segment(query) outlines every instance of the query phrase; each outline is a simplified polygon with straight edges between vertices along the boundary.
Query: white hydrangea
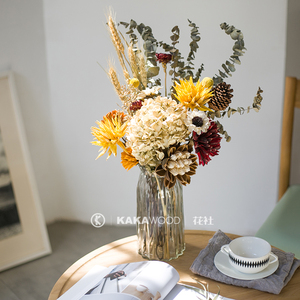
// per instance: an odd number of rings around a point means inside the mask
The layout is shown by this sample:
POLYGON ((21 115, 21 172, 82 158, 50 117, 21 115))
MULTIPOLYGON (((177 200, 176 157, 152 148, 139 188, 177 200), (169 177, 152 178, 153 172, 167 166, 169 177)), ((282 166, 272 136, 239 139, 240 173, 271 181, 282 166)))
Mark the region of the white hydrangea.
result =
POLYGON ((207 131, 210 125, 210 121, 206 114, 202 111, 196 110, 191 111, 193 112, 189 112, 187 113, 187 117, 185 121, 187 126, 188 126, 189 131, 191 132, 195 131, 199 136, 202 133, 208 132, 207 131), (202 126, 198 126, 193 123, 193 119, 198 119, 196 118, 201 118, 203 123, 202 126))
POLYGON ((154 98, 158 96, 158 94, 159 90, 163 87, 159 86, 155 86, 151 88, 145 88, 147 89, 143 90, 138 94, 137 99, 152 98, 154 98))
POLYGON ((148 165, 152 167, 156 167, 164 157, 163 150, 176 143, 183 143, 190 133, 186 124, 185 125, 185 120, 187 117, 187 109, 175 101, 165 97, 157 96, 154 100, 152 98, 145 100, 141 109, 137 111, 128 124, 126 136, 127 138, 127 147, 131 147, 133 156, 139 161, 140 165, 148 165))

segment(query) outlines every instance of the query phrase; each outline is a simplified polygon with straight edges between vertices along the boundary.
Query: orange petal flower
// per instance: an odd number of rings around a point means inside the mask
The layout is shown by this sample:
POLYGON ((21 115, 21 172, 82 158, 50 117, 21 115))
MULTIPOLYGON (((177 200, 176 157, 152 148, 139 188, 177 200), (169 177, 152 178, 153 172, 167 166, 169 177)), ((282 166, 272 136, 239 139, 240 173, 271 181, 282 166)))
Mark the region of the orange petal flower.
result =
POLYGON ((126 132, 127 124, 125 113, 115 110, 103 117, 103 120, 96 122, 99 127, 92 127, 91 130, 96 140, 91 143, 101 147, 99 151, 100 153, 97 158, 103 155, 108 151, 108 155, 107 160, 111 154, 117 155, 117 144, 124 150, 126 149, 125 145, 120 139, 124 136, 126 132))
POLYGON ((138 162, 135 157, 130 153, 132 153, 132 149, 130 147, 125 149, 127 150, 121 153, 121 162, 124 168, 128 170, 129 170, 133 167, 138 164, 138 162))

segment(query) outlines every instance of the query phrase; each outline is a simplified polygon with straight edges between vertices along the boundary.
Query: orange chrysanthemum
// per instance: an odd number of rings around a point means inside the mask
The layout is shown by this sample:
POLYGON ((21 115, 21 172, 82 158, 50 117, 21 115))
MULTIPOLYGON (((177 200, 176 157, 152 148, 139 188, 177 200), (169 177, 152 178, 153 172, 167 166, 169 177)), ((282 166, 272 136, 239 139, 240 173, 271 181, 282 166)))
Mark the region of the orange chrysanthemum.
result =
POLYGON ((97 158, 98 158, 105 154, 108 149, 108 155, 107 160, 112 154, 117 155, 117 144, 124 150, 126 150, 124 143, 120 140, 125 134, 127 127, 127 123, 125 113, 115 110, 103 117, 103 120, 96 122, 99 127, 92 127, 91 129, 94 136, 96 140, 91 142, 93 144, 101 147, 99 151, 100 153, 97 158))
POLYGON ((136 159, 132 154, 132 150, 130 147, 125 149, 127 150, 121 153, 121 162, 123 166, 126 170, 130 170, 133 167, 138 164, 138 161, 136 159))

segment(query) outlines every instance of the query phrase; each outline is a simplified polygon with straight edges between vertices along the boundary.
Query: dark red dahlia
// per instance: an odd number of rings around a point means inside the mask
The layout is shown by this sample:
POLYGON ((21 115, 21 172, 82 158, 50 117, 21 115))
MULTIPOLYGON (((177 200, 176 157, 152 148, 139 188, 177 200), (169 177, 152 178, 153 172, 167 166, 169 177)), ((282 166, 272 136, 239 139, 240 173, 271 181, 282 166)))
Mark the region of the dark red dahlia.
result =
POLYGON ((161 63, 166 64, 170 62, 172 58, 172 55, 171 54, 161 53, 157 53, 155 54, 158 62, 161 63))
POLYGON ((143 105, 142 100, 139 100, 132 102, 130 106, 130 110, 132 111, 136 111, 140 109, 142 106, 143 105))
POLYGON ((201 164, 204 166, 212 159, 209 157, 217 155, 220 148, 220 142, 222 138, 219 133, 216 122, 211 122, 211 124, 207 132, 203 133, 202 132, 199 136, 196 132, 193 132, 193 137, 195 152, 197 153, 199 160, 199 165, 201 164))

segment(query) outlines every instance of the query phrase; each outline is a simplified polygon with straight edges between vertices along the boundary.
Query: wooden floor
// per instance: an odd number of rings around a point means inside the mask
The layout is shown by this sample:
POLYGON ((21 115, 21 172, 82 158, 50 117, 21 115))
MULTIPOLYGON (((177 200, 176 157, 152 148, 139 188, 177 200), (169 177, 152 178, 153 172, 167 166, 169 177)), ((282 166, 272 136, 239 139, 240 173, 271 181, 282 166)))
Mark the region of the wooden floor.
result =
POLYGON ((97 248, 113 241, 136 233, 135 227, 113 226, 104 226, 98 229, 89 224, 84 224, 76 222, 69 222, 61 221, 48 225, 48 231, 52 249, 52 254, 36 260, 0 273, 0 300, 46 300, 53 286, 61 275, 70 265, 89 252, 97 248))

